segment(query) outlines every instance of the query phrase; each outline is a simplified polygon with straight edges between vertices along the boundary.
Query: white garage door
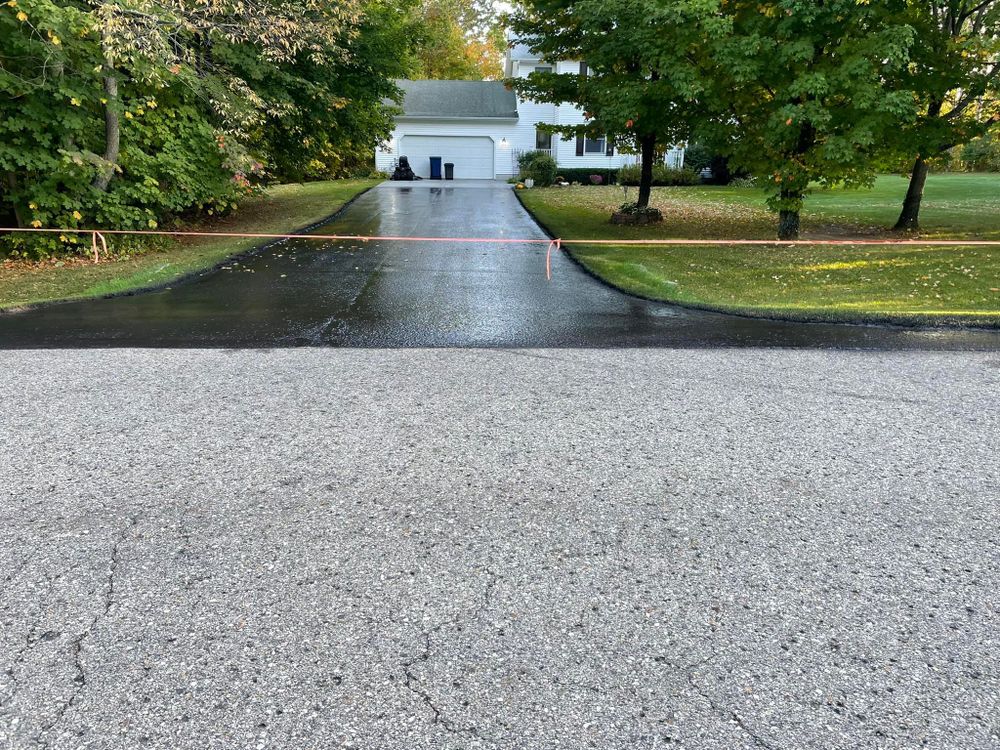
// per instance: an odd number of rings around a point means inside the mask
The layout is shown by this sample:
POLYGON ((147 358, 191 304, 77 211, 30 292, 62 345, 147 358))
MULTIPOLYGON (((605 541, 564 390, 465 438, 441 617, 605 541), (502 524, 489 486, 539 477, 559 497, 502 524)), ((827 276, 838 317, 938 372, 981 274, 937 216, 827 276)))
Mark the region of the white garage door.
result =
POLYGON ((417 175, 426 178, 430 176, 430 156, 442 156, 442 163, 455 163, 455 179, 491 179, 495 178, 494 155, 494 145, 491 138, 478 136, 424 136, 408 135, 401 138, 399 153, 408 157, 411 167, 417 175))

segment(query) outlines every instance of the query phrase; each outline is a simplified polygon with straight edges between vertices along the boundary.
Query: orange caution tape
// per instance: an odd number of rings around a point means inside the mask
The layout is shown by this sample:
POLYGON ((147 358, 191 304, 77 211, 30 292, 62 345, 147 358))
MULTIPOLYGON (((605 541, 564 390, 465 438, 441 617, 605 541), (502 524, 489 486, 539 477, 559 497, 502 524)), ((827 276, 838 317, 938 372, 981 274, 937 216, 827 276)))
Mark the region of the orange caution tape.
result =
MULTIPOLYGON (((92 235, 92 248, 95 263, 99 260, 98 241, 107 255, 107 245, 104 235, 168 236, 175 237, 219 237, 286 240, 291 239, 355 241, 429 242, 471 244, 546 245, 546 275, 551 280, 551 258, 553 250, 562 250, 564 241, 560 238, 546 239, 492 237, 428 237, 420 236, 366 235, 230 232, 204 232, 190 231, 45 228, 0 228, 0 233, 88 233, 92 235)), ((589 239, 572 239, 573 244, 595 246, 778 246, 901 246, 947 247, 970 246, 1000 247, 1000 240, 929 240, 907 239, 783 240, 724 239, 655 239, 623 240, 589 239)))

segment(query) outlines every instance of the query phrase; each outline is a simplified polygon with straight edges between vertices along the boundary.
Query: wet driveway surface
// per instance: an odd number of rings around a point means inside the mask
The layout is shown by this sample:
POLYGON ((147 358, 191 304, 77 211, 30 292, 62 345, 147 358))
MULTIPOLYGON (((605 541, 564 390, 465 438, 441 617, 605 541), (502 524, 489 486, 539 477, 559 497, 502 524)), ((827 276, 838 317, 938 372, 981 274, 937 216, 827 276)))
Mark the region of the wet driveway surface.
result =
MULTIPOLYGON (((297 346, 422 347, 455 346, 493 347, 760 346, 886 349, 1000 349, 1000 331, 940 332, 853 326, 782 323, 688 310, 629 297, 596 281, 560 253, 554 257, 552 281, 545 280, 545 245, 531 246, 418 242, 329 242, 297 240, 274 244, 254 256, 170 289, 128 297, 69 303, 0 316, 0 348, 119 346, 166 347, 252 347, 297 346)), ((386 183, 360 197, 340 218, 324 227, 326 232, 363 235, 545 238, 544 233, 518 203, 509 186, 495 183, 423 184, 386 183)))

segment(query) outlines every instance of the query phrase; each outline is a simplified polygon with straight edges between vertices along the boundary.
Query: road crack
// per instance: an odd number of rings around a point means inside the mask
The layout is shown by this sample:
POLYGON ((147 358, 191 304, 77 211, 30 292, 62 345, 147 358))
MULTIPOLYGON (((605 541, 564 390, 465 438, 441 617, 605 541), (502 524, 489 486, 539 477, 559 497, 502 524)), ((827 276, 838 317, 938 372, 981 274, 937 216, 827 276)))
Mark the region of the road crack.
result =
POLYGON ((746 721, 741 715, 734 710, 721 705, 704 689, 697 683, 694 673, 696 669, 712 659, 707 659, 697 664, 692 666, 688 674, 688 681, 691 686, 708 704, 713 711, 722 718, 727 719, 737 725, 740 729, 756 746, 765 750, 784 750, 781 747, 760 736, 746 721))
MULTIPOLYGON (((452 734, 470 737, 490 744, 494 744, 489 738, 485 737, 475 725, 466 727, 459 726, 456 722, 446 717, 441 707, 436 704, 430 692, 423 688, 419 679, 414 673, 414 669, 417 665, 428 662, 433 654, 432 639, 446 627, 458 625, 464 618, 456 617, 437 624, 428 630, 422 632, 424 647, 422 652, 403 664, 404 686, 424 703, 432 713, 432 724, 439 725, 446 731, 452 734)), ((492 603, 493 592, 498 581, 498 577, 491 569, 485 568, 488 577, 481 602, 469 616, 467 621, 477 621, 492 603)))
POLYGON ((70 651, 75 672, 73 680, 74 689, 69 699, 60 706, 54 718, 42 726, 36 737, 37 742, 43 747, 50 747, 45 735, 60 723, 70 709, 74 706, 87 685, 87 673, 83 658, 84 645, 94 629, 110 612, 116 601, 116 579, 118 571, 120 551, 122 546, 138 524, 138 516, 132 516, 126 526, 119 531, 111 547, 105 583, 101 596, 101 606, 83 630, 74 637, 70 644, 70 651))

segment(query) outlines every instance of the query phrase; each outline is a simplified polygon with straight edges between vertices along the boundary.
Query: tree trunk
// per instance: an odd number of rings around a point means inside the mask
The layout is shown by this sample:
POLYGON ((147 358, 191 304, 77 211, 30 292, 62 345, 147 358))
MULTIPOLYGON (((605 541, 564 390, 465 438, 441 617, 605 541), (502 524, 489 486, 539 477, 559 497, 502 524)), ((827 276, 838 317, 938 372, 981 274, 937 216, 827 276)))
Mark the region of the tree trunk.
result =
POLYGON ((14 195, 18 187, 17 178, 14 172, 8 171, 5 175, 5 179, 7 187, 11 195, 11 203, 14 213, 15 221, 18 228, 22 228, 26 226, 26 221, 14 195))
MULTIPOLYGON (((782 208, 779 213, 778 240, 795 240, 799 239, 800 233, 800 211, 797 209, 792 209, 782 208)), ((792 190, 788 190, 782 189, 781 196, 782 201, 794 200, 795 201, 801 201, 802 193, 792 190)))
POLYGON ((653 164, 655 157, 656 136, 651 135, 641 137, 641 166, 639 192, 637 202, 638 207, 643 208, 648 207, 651 195, 651 191, 653 175, 653 164))
POLYGON ((924 188, 929 169, 928 165, 922 156, 918 156, 914 165, 901 214, 894 228, 899 231, 915 231, 919 229, 919 215, 924 188))
POLYGON ((111 181, 116 169, 120 148, 120 121, 118 113, 118 87, 117 78, 113 75, 105 75, 103 82, 104 93, 107 100, 105 107, 105 153, 103 157, 105 163, 102 170, 94 179, 93 186, 102 191, 106 191, 111 181))
MULTIPOLYGON (((900 231, 916 231, 919 227, 919 215, 925 183, 929 169, 923 155, 918 155, 915 162, 907 192, 900 216, 894 228, 900 231)), ((943 108, 943 102, 933 99, 928 105, 927 119, 931 120, 940 116, 943 108)))

